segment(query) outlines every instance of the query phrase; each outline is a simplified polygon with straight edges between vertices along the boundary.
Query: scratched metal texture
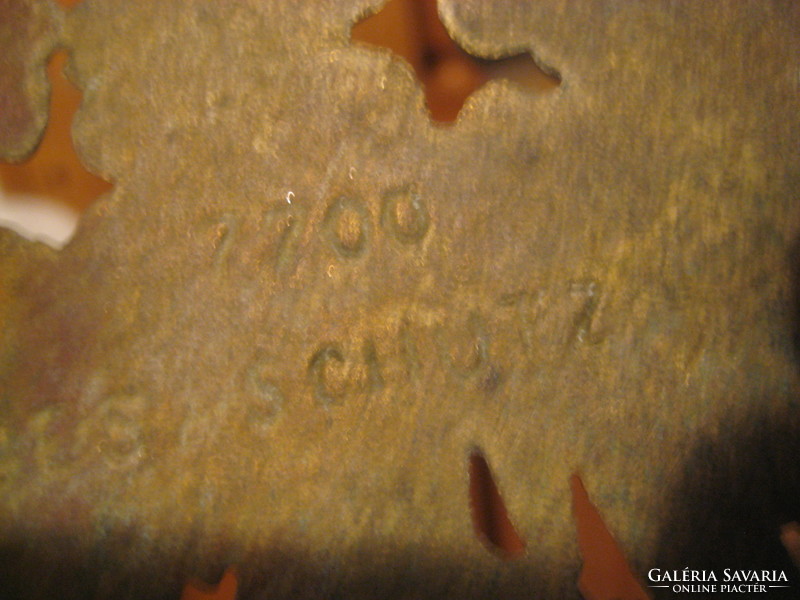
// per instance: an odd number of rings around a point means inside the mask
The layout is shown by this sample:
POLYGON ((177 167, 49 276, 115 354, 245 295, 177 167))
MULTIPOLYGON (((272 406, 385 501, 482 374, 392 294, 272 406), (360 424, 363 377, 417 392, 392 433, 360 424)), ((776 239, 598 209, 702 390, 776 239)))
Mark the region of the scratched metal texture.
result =
POLYGON ((32 149, 31 137, 17 138, 15 125, 42 124, 43 39, 69 48, 69 74, 85 96, 73 129, 81 158, 115 186, 85 213, 74 241, 58 253, 0 230, 0 565, 12 597, 175 598, 188 575, 214 579, 227 564, 239 564, 242 598, 577 598, 578 557, 567 477, 577 471, 640 577, 650 568, 783 568, 776 527, 799 516, 795 250, 800 226, 800 7, 793 2, 440 1, 441 16, 456 42, 486 59, 526 51, 563 83, 551 94, 536 96, 498 80, 474 93, 452 127, 432 123, 410 67, 391 53, 350 43, 349 27, 381 2, 248 0, 239 2, 86 0, 38 35, 28 35, 39 2, 6 0, 19 21, 19 37, 2 21, 3 76, 32 107, 16 123, 2 116, 2 153, 16 159, 32 149), (482 449, 527 550, 517 561, 504 562, 477 539, 469 514, 467 461, 474 447, 482 449))

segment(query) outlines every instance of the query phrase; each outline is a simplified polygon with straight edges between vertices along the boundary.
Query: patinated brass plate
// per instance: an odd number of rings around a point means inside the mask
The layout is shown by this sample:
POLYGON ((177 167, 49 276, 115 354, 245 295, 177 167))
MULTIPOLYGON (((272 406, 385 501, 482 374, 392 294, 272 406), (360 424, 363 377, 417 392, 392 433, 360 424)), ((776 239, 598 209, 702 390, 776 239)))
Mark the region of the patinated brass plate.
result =
POLYGON ((46 121, 47 84, 42 64, 59 39, 61 15, 51 3, 41 1, 35 2, 22 2, 18 0, 0 0, 0 84, 0 157, 7 162, 21 159, 32 152, 43 132, 46 121))
POLYGON ((21 112, 0 117, 2 154, 15 160, 30 150, 45 113, 42 48, 63 45, 71 52, 70 74, 85 96, 73 130, 83 160, 116 187, 85 214, 75 239, 59 253, 0 231, 0 527, 2 574, 18 597, 175 598, 189 574, 212 579, 228 564, 239 564, 242 598, 574 598, 579 562, 569 500, 569 475, 577 471, 640 576, 652 568, 784 568, 776 527, 799 516, 797 374, 793 345, 800 175, 800 5, 790 2, 440 1, 441 16, 458 44, 484 58, 528 51, 563 83, 551 94, 533 97, 508 83, 493 81, 470 98, 453 127, 432 124, 410 68, 395 56, 349 42, 350 26, 381 2, 249 0, 236 2, 87 0, 61 17, 40 1, 4 1, 2 87, 21 112), (474 447, 481 448, 527 548, 524 557, 505 563, 477 539, 470 519, 467 461, 474 447))

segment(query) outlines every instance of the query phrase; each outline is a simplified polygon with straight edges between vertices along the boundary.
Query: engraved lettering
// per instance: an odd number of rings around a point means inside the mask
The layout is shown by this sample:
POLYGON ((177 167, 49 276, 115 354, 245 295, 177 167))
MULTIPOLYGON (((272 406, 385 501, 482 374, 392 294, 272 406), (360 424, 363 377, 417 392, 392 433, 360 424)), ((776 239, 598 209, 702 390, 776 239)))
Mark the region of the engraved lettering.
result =
POLYGON ((146 415, 148 402, 141 396, 136 394, 116 394, 108 397, 97 404, 92 411, 83 419, 76 432, 77 439, 74 451, 79 455, 95 451, 109 468, 116 470, 134 467, 145 458, 144 434, 142 425, 146 415))
POLYGON ((384 228, 392 233, 395 238, 403 244, 410 245, 420 242, 426 235, 430 225, 430 217, 424 201, 410 186, 390 191, 384 197, 381 220, 384 228))
POLYGON ((36 412, 27 423, 27 432, 33 443, 31 454, 37 468, 41 471, 45 473, 52 471, 55 464, 53 458, 58 453, 57 442, 51 434, 52 427, 54 422, 60 413, 60 409, 54 406, 50 406, 36 412))
POLYGON ((513 309, 515 313, 518 331, 523 348, 526 352, 530 352, 534 346, 534 327, 539 317, 543 302, 543 293, 539 292, 533 292, 519 291, 503 295, 500 299, 499 303, 501 307, 507 307, 513 309))
POLYGON ((258 433, 263 433, 271 426, 281 411, 284 403, 284 397, 278 386, 264 375, 264 364, 256 363, 247 372, 248 385, 255 400, 248 403, 245 418, 250 429, 258 433))
POLYGON ((336 199, 327 210, 324 220, 327 234, 334 249, 342 256, 348 258, 354 258, 362 255, 366 250, 370 233, 369 220, 369 214, 361 199, 343 196, 336 199))
POLYGON ((502 375, 500 371, 494 367, 490 365, 488 369, 488 372, 480 384, 480 388, 487 393, 491 393, 495 392, 502 382, 502 375))
POLYGON ((363 346, 363 357, 367 368, 368 384, 371 392, 375 392, 381 390, 385 384, 380 369, 376 348, 372 340, 366 340, 363 346))
POLYGON ((238 220, 233 214, 225 213, 212 225, 210 231, 214 265, 220 265, 226 260, 230 252, 233 242, 235 236, 238 231, 238 220))
POLYGON ((604 336, 596 331, 596 321, 602 302, 601 285, 594 279, 574 280, 560 293, 545 289, 533 292, 522 290, 502 295, 498 301, 499 307, 513 310, 523 348, 527 354, 534 352, 536 347, 556 345, 566 350, 578 344, 596 344, 603 341, 604 336), (562 308, 565 301, 569 303, 567 307, 562 308))
POLYGON ((453 372, 463 377, 467 377, 480 371, 488 362, 488 341, 479 315, 473 311, 467 319, 466 327, 456 332, 454 338, 449 341, 443 355, 445 361, 453 372))
POLYGON ((408 319, 404 318, 400 325, 398 336, 401 343, 401 350, 406 362, 407 376, 415 381, 418 377, 420 369, 420 362, 416 345, 410 331, 410 324, 408 319))
POLYGON ((10 439, 10 435, 6 426, 0 426, 0 485, 8 483, 17 476, 20 470, 20 461, 12 454, 12 444, 10 439))
POLYGON ((600 288, 598 282, 592 279, 587 281, 579 282, 572 282, 569 289, 571 297, 583 300, 580 308, 573 318, 571 326, 571 332, 569 338, 569 344, 573 345, 576 343, 595 343, 598 341, 592 334, 592 326, 595 315, 600 302, 600 288))
POLYGON ((289 276, 293 274, 297 265, 297 251, 301 240, 303 225, 306 215, 306 211, 302 204, 296 202, 278 203, 264 214, 264 227, 268 235, 277 234, 277 244, 274 250, 274 265, 276 276, 289 276))
POLYGON ((326 345, 316 352, 309 362, 309 375, 313 388, 315 397, 323 406, 327 407, 339 401, 345 394, 347 390, 347 374, 345 360, 339 348, 332 345, 326 345))

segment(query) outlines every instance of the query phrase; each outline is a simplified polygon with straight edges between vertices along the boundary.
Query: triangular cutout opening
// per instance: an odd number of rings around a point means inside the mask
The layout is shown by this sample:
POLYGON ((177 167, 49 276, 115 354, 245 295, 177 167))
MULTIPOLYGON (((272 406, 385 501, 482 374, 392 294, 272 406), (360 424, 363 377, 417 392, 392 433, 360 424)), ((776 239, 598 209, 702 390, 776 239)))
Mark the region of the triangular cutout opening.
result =
POLYGON ((514 527, 510 519, 504 502, 499 492, 488 463, 480 450, 476 449, 471 452, 469 460, 469 488, 470 504, 474 528, 477 536, 491 550, 496 552, 503 558, 509 560, 519 557, 524 553, 525 543, 514 527))
POLYGON ((578 474, 573 474, 570 479, 573 509, 576 525, 579 551, 583 559, 583 564, 579 578, 578 587, 581 594, 586 600, 647 600, 648 596, 634 575, 620 547, 609 530, 598 510, 592 502, 578 474))
POLYGON ((529 52, 497 60, 480 59, 466 52, 451 38, 439 16, 436 0, 388 0, 381 10, 355 24, 352 29, 352 40, 389 49, 406 60, 412 67, 423 88, 431 118, 435 121, 445 123, 455 121, 464 103, 471 94, 492 79, 507 79, 524 91, 533 95, 551 92, 561 84, 559 77, 548 73, 538 66, 529 52))

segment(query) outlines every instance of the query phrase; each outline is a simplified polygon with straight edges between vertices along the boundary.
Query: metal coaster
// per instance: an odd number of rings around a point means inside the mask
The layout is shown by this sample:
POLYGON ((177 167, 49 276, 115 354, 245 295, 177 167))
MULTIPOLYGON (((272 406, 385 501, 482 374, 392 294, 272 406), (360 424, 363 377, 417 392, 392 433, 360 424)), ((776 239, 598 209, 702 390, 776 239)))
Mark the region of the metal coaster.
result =
POLYGON ((90 207, 72 243, 57 253, 0 232, 0 571, 20 597, 176 598, 187 576, 214 578, 229 564, 238 564, 243 598, 575 598, 579 566, 568 479, 576 471, 641 578, 651 569, 784 568, 777 526, 799 515, 797 379, 794 350, 800 120, 800 9, 794 3, 440 0, 441 18, 461 47, 485 59, 527 51, 562 83, 553 93, 535 96, 507 82, 493 81, 472 95, 451 127, 432 123, 411 69, 398 57, 349 42, 350 27, 381 2, 245 0, 235 2, 87 0, 64 16, 64 30, 38 31, 39 3, 7 2, 14 21, 2 23, 3 81, 33 108, 2 115, 2 154, 13 159, 29 151, 41 121, 43 84, 16 75, 37 66, 55 34, 71 54, 70 74, 85 96, 73 129, 81 157, 115 189, 90 207), (477 539, 470 516, 468 462, 476 447, 485 459, 526 548, 522 557, 506 562, 477 539))

